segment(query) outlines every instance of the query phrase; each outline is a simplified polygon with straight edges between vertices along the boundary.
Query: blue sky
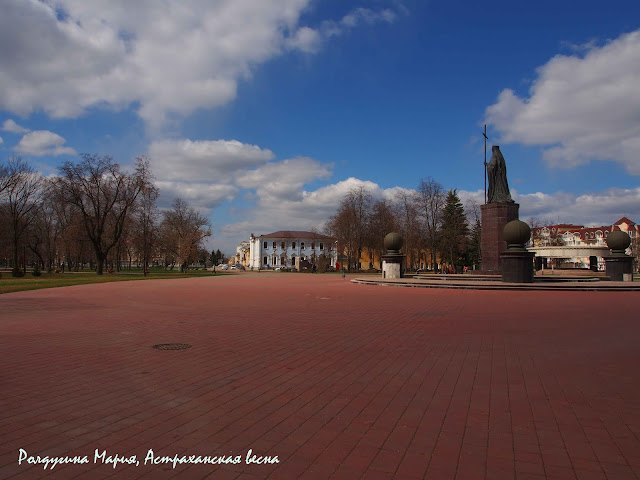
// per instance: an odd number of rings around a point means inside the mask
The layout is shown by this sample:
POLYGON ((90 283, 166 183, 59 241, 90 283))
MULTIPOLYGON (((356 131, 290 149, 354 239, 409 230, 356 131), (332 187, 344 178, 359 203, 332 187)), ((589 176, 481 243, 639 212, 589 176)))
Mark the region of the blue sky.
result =
POLYGON ((463 200, 483 201, 482 126, 486 122, 491 145, 499 144, 507 162, 510 185, 523 219, 534 217, 573 223, 606 224, 625 216, 640 222, 640 3, 635 1, 581 2, 487 2, 384 0, 354 1, 271 0, 165 1, 161 10, 156 2, 6 0, 0 20, 0 156, 21 155, 45 174, 54 174, 57 166, 81 153, 109 154, 125 166, 139 155, 148 155, 161 193, 160 206, 167 207, 178 195, 211 217, 215 235, 209 244, 228 253, 251 233, 320 227, 350 188, 365 184, 376 197, 392 198, 398 190, 415 188, 421 178, 432 176, 446 188, 457 188, 463 200))

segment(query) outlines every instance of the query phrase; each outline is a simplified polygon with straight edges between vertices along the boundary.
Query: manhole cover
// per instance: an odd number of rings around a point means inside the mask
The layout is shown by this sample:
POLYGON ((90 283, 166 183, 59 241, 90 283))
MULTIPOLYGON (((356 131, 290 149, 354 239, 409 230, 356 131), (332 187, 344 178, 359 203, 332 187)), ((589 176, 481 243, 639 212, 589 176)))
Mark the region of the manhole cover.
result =
POLYGON ((153 346, 152 348, 160 350, 182 350, 187 349, 191 347, 191 345, 183 343, 168 343, 164 344, 158 344, 153 346))

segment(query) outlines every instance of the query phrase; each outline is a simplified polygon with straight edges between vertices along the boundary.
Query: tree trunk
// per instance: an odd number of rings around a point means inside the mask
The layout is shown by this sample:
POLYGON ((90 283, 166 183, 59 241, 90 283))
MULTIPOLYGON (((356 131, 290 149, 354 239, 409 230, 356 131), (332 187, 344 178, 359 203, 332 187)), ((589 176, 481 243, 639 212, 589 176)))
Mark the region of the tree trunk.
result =
POLYGON ((14 263, 13 268, 15 268, 19 266, 19 236, 17 232, 17 224, 18 223, 14 222, 13 227, 13 259, 14 263))
POLYGON ((104 264, 106 259, 106 255, 100 252, 100 253, 96 252, 96 271, 97 275, 101 275, 103 274, 104 264))

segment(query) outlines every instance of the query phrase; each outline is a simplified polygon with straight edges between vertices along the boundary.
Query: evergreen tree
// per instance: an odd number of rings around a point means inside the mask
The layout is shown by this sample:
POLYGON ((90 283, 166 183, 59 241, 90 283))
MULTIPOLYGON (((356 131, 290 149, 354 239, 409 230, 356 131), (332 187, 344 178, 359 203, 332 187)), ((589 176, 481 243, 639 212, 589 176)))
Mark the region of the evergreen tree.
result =
POLYGON ((468 226, 463 206, 457 194, 457 189, 451 189, 448 193, 446 198, 442 216, 442 225, 440 239, 440 249, 443 260, 454 265, 461 265, 463 261, 463 256, 466 252, 467 242, 468 226))
POLYGON ((215 250, 212 250, 211 254, 210 259, 213 265, 217 265, 223 262, 223 257, 224 257, 222 253, 219 249, 215 250))
POLYGON ((471 266, 474 265, 479 266, 481 263, 481 224, 480 219, 476 218, 472 226, 469 236, 469 240, 468 247, 466 255, 466 259, 467 265, 471 266))

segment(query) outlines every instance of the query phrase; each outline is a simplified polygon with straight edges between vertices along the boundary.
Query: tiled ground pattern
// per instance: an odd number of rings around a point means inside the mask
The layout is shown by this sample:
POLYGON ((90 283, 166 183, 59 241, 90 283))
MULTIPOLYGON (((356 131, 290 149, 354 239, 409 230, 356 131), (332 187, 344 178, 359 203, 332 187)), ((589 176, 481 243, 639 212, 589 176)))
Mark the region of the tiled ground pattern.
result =
POLYGON ((640 476, 640 294, 633 292, 516 292, 419 289, 356 285, 335 275, 247 274, 230 277, 116 283, 0 295, 0 479, 289 479, 631 479, 640 476), (238 465, 142 465, 149 448, 158 456, 189 455, 243 455, 238 465), (20 447, 33 456, 89 456, 88 465, 62 465, 46 471, 39 465, 17 464, 20 447), (107 450, 107 455, 136 455, 141 465, 113 467, 93 462, 94 449, 107 450), (249 448, 259 455, 278 456, 279 464, 247 465, 244 458, 249 448), (152 350, 154 343, 187 342, 193 347, 182 351, 152 350))

